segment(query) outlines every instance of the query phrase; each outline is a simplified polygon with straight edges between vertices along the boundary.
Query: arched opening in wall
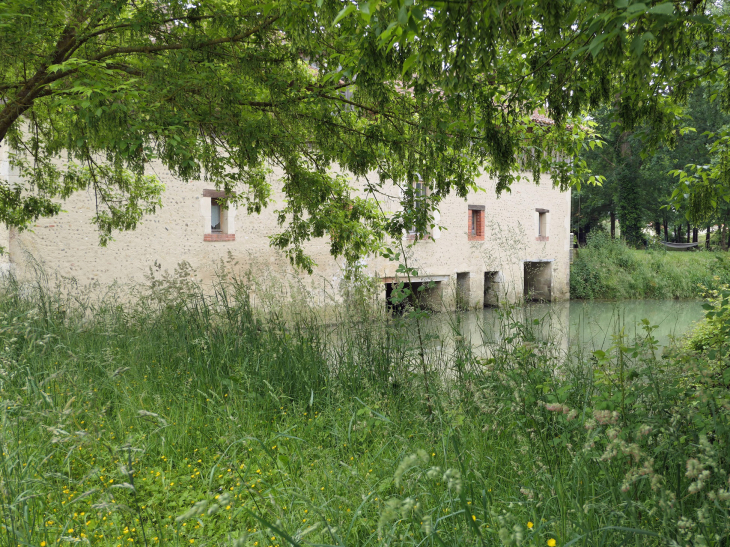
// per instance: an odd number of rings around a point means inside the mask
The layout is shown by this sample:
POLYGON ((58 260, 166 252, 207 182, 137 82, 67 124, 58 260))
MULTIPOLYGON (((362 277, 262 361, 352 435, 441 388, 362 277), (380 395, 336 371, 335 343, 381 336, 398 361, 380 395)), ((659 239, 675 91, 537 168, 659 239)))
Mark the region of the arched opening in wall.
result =
POLYGON ((422 309, 436 311, 440 309, 442 297, 442 280, 426 279, 419 278, 410 282, 406 280, 392 280, 392 278, 386 278, 385 285, 385 295, 386 309, 392 313, 402 314, 410 309, 422 309))
POLYGON ((541 260, 543 261, 524 261, 524 301, 551 301, 552 289, 552 261, 541 260))
POLYGON ((484 273, 484 287, 483 304, 484 308, 499 307, 499 288, 501 281, 501 274, 497 271, 488 271, 484 273))

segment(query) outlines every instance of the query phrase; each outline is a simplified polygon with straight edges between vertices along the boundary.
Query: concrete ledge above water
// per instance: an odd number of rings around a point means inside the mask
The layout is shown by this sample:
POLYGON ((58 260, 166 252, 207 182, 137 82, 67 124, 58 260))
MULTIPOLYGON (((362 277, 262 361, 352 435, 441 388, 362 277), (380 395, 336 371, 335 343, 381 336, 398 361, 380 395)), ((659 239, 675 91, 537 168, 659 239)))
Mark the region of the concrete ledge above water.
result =
MULTIPOLYGON (((410 281, 414 283, 435 282, 446 282, 450 280, 450 276, 446 275, 432 275, 430 276, 411 276, 410 281)), ((399 276, 397 277, 382 277, 381 280, 383 283, 408 282, 408 276, 399 276)))

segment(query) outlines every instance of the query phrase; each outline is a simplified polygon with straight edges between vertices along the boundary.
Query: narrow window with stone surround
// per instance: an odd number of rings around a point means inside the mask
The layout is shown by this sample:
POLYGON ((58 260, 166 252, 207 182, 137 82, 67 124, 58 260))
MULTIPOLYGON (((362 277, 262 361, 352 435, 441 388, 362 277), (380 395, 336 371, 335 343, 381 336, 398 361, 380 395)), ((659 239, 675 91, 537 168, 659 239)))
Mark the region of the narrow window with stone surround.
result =
POLYGON ((226 202, 226 194, 222 191, 205 189, 201 201, 201 213, 204 219, 204 241, 211 242, 220 242, 235 241, 235 208, 226 202))
POLYGON ((469 241, 485 241, 485 206, 481 205, 468 205, 468 230, 467 232, 469 241))
POLYGON ((549 209, 536 208, 535 210, 538 216, 537 221, 537 241, 549 241, 548 230, 548 220, 547 216, 549 212, 549 209))
MULTIPOLYGON (((428 188, 424 182, 419 181, 413 184, 414 192, 414 200, 415 206, 419 209, 425 208, 427 204, 426 200, 428 196, 428 188)), ((408 230, 407 239, 412 240, 416 240, 417 231, 415 225, 408 230)), ((422 239, 429 239, 429 236, 426 236, 422 239)))
POLYGON ((222 233, 221 226, 221 211, 222 207, 219 202, 218 198, 211 198, 211 233, 222 233))

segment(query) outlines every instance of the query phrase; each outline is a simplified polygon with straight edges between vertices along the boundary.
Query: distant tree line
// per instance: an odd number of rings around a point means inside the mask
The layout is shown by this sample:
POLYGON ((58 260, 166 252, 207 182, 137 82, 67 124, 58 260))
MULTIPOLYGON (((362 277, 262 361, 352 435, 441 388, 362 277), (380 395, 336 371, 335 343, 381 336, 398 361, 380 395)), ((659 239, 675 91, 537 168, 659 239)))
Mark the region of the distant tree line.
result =
POLYGON ((651 151, 646 145, 649 127, 641 126, 629 132, 618 121, 617 108, 607 106, 592 112, 592 118, 597 124, 597 132, 602 135, 606 145, 585 151, 584 157, 593 173, 606 177, 601 186, 584 185, 572 193, 572 228, 580 243, 585 243, 589 233, 606 228, 615 238, 617 221, 620 226, 620 235, 630 244, 639 246, 646 242, 649 229, 661 240, 673 242, 698 242, 700 230, 707 233, 706 241, 727 250, 730 219, 730 204, 721 199, 717 204, 717 208, 702 221, 690 222, 688 212, 669 200, 677 184, 677 176, 669 172, 691 164, 702 166, 709 165, 713 160, 709 147, 714 135, 730 126, 730 116, 722 111, 719 101, 712 99, 713 89, 708 86, 697 87, 689 97, 687 106, 680 115, 685 117, 683 128, 667 138, 668 142, 651 151))

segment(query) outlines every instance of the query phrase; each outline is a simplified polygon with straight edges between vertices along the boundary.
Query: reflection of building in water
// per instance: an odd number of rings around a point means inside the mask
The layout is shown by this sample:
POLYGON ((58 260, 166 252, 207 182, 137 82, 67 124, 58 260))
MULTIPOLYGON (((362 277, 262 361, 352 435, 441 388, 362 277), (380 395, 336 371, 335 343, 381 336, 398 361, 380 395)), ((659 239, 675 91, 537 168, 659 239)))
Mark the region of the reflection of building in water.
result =
MULTIPOLYGON (((189 263, 198 280, 210 282, 221 262, 231 259, 243 270, 250 268, 254 275, 288 277, 292 272, 284 255, 270 246, 270 236, 278 232, 277 211, 284 197, 279 183, 282 173, 273 172, 271 181, 274 192, 273 204, 258 215, 246 215, 226 200, 231 197, 201 181, 182 183, 158 164, 150 168, 166 186, 161 210, 143 221, 136 231, 116 234, 107 247, 98 246, 98 235, 89 220, 97 213, 93 192, 76 194, 63 204, 64 212, 53 218, 40 220, 30 231, 0 230, 0 245, 10 252, 0 257, 2 268, 16 267, 19 277, 25 275, 27 255, 33 256, 50 273, 76 278, 79 283, 141 282, 153 264, 171 272, 182 261, 189 263)), ((441 201, 428 236, 417 240, 411 232, 402 234, 409 265, 419 271, 414 281, 425 289, 420 293, 427 307, 434 309, 472 309, 520 300, 525 296, 551 301, 569 298, 569 229, 570 193, 556 190, 547 176, 538 185, 528 180, 514 184, 511 191, 496 198, 494 180, 483 176, 476 182, 484 191, 472 192, 464 200, 452 195, 441 201)), ((317 264, 311 284, 314 301, 324 301, 323 291, 332 297, 343 278, 344 264, 330 256, 329 236, 308 243, 305 250, 317 264)), ((363 272, 382 281, 382 296, 393 289, 398 264, 377 256, 363 260, 363 272)), ((385 185, 381 206, 392 213, 400 208, 400 188, 385 185)), ((0 180, 14 181, 5 149, 0 150, 0 180)), ((352 179, 353 193, 364 196, 364 180, 352 179)), ((427 183, 420 183, 425 194, 429 191, 427 183)))
POLYGON ((468 348, 469 354, 478 359, 493 356, 496 348, 528 342, 538 354, 555 357, 561 364, 568 353, 586 363, 593 351, 610 349, 619 333, 623 333, 625 344, 631 345, 647 336, 643 319, 647 319, 653 337, 660 347, 671 344, 673 339, 681 336, 703 317, 702 301, 663 301, 642 300, 638 301, 614 302, 577 301, 549 303, 537 303, 506 309, 488 308, 476 311, 433 314, 423 325, 423 332, 430 341, 430 351, 453 355, 468 348))
POLYGON ((546 351, 557 356, 563 356, 568 353, 570 338, 570 302, 558 302, 550 304, 534 304, 506 309, 488 308, 466 312, 437 314, 430 317, 426 323, 424 330, 435 337, 442 349, 452 352, 455 348, 455 340, 463 340, 476 358, 485 358, 491 356, 493 349, 506 343, 515 344, 526 342, 533 344, 542 351, 546 351))

